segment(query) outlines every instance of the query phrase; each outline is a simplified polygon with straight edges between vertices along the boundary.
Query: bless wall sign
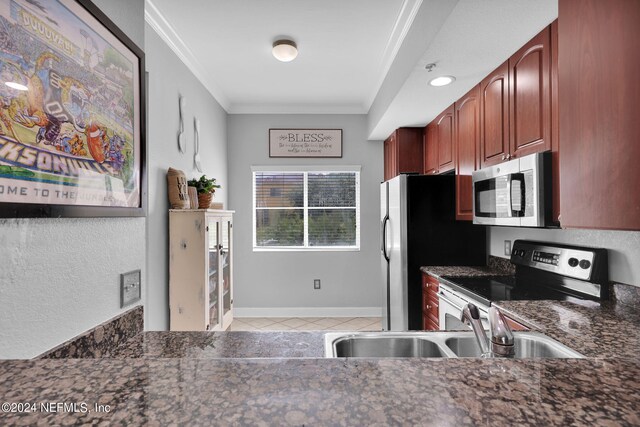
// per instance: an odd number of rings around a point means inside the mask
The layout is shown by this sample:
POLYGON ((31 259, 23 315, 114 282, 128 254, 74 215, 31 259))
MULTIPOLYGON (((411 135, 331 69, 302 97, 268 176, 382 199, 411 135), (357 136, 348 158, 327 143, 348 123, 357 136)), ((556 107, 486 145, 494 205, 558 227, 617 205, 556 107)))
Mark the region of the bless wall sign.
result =
POLYGON ((309 157, 332 158, 338 158, 342 157, 342 129, 269 129, 269 157, 309 157))

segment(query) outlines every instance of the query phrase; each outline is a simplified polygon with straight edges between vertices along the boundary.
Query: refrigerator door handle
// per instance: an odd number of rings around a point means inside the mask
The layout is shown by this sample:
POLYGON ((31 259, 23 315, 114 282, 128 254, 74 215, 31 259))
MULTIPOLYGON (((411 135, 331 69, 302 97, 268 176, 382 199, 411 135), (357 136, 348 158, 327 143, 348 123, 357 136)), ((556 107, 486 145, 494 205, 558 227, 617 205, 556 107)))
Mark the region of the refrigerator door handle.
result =
POLYGON ((389 255, 387 249, 387 233, 386 233, 389 220, 389 218, 388 214, 384 217, 383 221, 382 234, 382 250, 384 258, 388 261, 390 260, 389 255))

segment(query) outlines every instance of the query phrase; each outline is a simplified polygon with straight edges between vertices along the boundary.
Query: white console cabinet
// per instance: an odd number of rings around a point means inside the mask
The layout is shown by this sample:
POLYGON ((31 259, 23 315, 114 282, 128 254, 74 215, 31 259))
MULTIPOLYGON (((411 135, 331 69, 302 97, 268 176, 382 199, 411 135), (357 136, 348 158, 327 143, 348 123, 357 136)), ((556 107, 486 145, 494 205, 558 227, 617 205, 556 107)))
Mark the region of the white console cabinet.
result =
POLYGON ((233 320, 233 211, 203 210, 169 210, 170 246, 170 330, 177 331, 226 330, 233 320))

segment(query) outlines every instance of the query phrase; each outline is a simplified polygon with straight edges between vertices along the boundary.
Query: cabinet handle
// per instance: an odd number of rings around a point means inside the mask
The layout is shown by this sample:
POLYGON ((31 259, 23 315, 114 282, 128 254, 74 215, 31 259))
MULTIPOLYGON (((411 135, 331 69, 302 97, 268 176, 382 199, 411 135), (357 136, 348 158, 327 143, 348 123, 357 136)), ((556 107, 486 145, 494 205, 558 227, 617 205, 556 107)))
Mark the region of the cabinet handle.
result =
POLYGON ((433 307, 431 305, 427 305, 424 307, 428 310, 429 310, 433 307))
POLYGON ((506 156, 504 154, 501 156, 501 160, 506 160, 506 156))
POLYGON ((426 283, 425 286, 427 288, 431 287, 430 286, 430 283, 426 283))

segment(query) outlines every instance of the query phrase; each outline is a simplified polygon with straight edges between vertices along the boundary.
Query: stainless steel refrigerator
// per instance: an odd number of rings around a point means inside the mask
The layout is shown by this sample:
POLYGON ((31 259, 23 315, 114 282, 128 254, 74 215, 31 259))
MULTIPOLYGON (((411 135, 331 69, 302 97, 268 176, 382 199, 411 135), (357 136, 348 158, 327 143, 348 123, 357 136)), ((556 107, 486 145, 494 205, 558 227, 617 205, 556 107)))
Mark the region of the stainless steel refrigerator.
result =
POLYGON ((383 330, 399 331, 423 329, 422 320, 422 301, 421 266, 472 265, 486 265, 486 231, 484 226, 473 224, 469 221, 456 221, 455 216, 455 175, 428 176, 402 174, 381 184, 381 206, 380 223, 383 294, 382 323, 383 330))

